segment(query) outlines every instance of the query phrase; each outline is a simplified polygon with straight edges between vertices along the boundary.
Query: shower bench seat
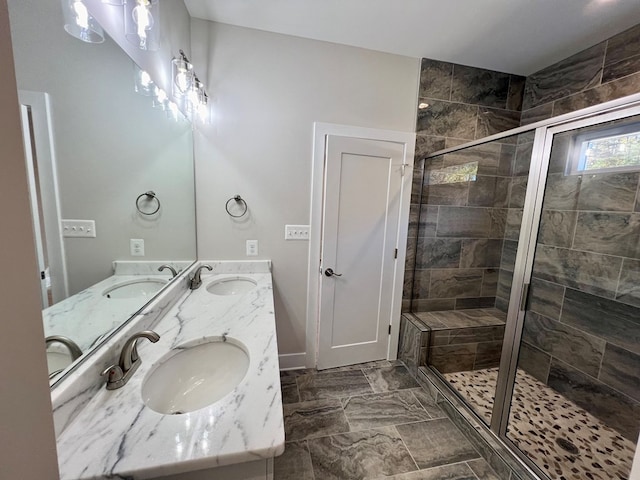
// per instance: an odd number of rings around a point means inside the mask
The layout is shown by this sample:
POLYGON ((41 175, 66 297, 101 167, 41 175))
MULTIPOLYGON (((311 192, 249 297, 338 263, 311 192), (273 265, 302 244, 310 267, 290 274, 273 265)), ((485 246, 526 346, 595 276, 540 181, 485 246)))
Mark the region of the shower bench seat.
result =
POLYGON ((448 311, 412 312, 428 329, 428 340, 426 356, 427 363, 442 373, 448 373, 491 368, 499 366, 502 344, 505 329, 506 313, 494 308, 485 309, 471 309, 448 311))

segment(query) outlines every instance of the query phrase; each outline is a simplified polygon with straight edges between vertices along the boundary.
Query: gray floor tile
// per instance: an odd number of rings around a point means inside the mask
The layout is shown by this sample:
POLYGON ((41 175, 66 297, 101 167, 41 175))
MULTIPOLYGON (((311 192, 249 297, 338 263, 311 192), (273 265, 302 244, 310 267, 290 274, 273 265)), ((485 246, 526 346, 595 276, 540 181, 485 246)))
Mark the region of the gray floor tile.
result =
POLYGON ((378 429, 334 435, 327 437, 313 439, 308 442, 315 478, 323 480, 350 480, 373 479, 416 470, 415 463, 394 427, 386 427, 378 429))
POLYGON ((420 469, 422 469, 469 460, 480 457, 478 453, 464 436, 447 417, 429 421, 396 426, 397 429, 420 469))
POLYGON ((437 405, 436 401, 433 396, 422 388, 418 388, 414 389, 411 389, 411 391, 427 412, 432 418, 442 418, 446 417, 445 412, 437 405))
POLYGON ((390 392, 351 397, 342 401, 344 411, 352 431, 428 420, 431 418, 410 390, 406 390, 390 392))
POLYGON ((339 400, 335 399, 322 400, 283 405, 284 419, 285 437, 287 441, 299 440, 349 431, 349 427, 341 405, 339 400))
POLYGON ((297 377, 297 382, 299 394, 302 401, 316 400, 326 398, 339 398, 370 393, 374 393, 361 370, 351 370, 326 373, 308 374, 297 377))
POLYGON ((280 456, 275 458, 274 463, 274 480, 314 480, 311 460, 306 441, 290 442, 286 443, 284 453, 280 456))
POLYGON ((287 385, 281 385, 282 397, 282 403, 285 404, 297 403, 300 402, 297 386, 295 382, 291 384, 287 385))
MULTIPOLYGON (((466 463, 459 463, 457 464, 440 466, 436 467, 391 477, 394 480, 478 480, 478 478, 466 463)), ((491 477, 478 477, 484 480, 493 480, 491 477)))
POLYGON ((501 479, 496 473, 484 459, 480 458, 480 459, 471 460, 466 462, 469 466, 474 472, 479 479, 484 480, 508 480, 508 477, 501 479))
POLYGON ((377 368, 390 366, 391 362, 387 360, 378 360, 374 361, 351 365, 339 367, 318 371, 315 373, 329 373, 349 371, 359 371, 365 368, 377 368))
POLYGON ((420 386, 417 382, 411 375, 404 365, 397 365, 388 367, 369 369, 364 369, 363 371, 367 379, 376 393, 403 389, 414 388, 420 386))

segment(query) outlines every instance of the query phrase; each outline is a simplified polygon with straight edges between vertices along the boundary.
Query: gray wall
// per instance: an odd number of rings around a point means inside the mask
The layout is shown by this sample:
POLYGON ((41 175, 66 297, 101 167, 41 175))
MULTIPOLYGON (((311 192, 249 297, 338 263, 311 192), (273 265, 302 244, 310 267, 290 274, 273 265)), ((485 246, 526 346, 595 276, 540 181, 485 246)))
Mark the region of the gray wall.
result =
POLYGON ((151 107, 151 99, 133 92, 133 62, 109 37, 103 44, 86 44, 64 33, 60 2, 28 0, 10 0, 10 10, 19 89, 50 93, 55 147, 58 168, 62 217, 69 219, 92 219, 96 221, 97 239, 65 238, 70 294, 75 293, 111 275, 113 260, 187 260, 195 258, 195 204, 191 126, 186 121, 178 123, 169 120, 163 111, 151 107), (148 190, 154 190, 162 202, 160 215, 144 218, 135 209, 135 197, 148 190), (129 238, 145 239, 145 257, 130 257, 129 238))
POLYGON ((419 65, 416 59, 323 42, 198 20, 192 22, 194 61, 196 65, 209 65, 207 89, 214 94, 215 119, 213 125, 203 128, 196 136, 198 239, 198 258, 245 259, 245 239, 259 240, 259 257, 272 259, 279 350, 281 354, 300 354, 298 365, 303 366, 306 336, 316 334, 306 331, 306 309, 309 242, 284 241, 284 224, 309 224, 313 126, 315 121, 411 132, 414 127, 419 65), (236 194, 241 194, 249 206, 249 214, 239 221, 229 218, 224 209, 225 201, 236 194))
POLYGON ((4 60, 0 72, 0 153, 2 160, 2 173, 0 177, 0 216, 8 227, 0 230, 0 263, 4 269, 0 280, 0 338, 4 339, 0 354, 0 382, 2 389, 0 396, 0 470, 2 478, 32 480, 52 480, 58 478, 56 450, 46 365, 38 286, 33 274, 36 270, 35 250, 33 238, 18 106, 6 1, 0 0, 0 57, 4 60))

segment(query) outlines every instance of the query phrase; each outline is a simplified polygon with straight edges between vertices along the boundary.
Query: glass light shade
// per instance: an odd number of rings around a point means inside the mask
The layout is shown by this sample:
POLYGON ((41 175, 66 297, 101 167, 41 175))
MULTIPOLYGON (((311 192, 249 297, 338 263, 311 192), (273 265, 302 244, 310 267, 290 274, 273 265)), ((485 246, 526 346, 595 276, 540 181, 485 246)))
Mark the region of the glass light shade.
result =
POLYGON ((156 85, 154 89, 154 99, 153 106, 160 108, 164 110, 167 106, 168 101, 168 97, 165 91, 156 85))
POLYGON ((194 80, 193 65, 183 58, 174 58, 172 61, 173 90, 174 96, 179 97, 185 94, 194 80))
POLYGON ((124 7, 124 13, 125 35, 128 41, 136 45, 143 50, 157 50, 159 45, 158 19, 159 11, 159 5, 157 0, 125 0, 124 7))
POLYGON ((134 88, 136 92, 142 95, 147 96, 153 96, 155 92, 155 85, 150 76, 148 72, 139 68, 135 63, 134 65, 134 88))
POLYGON ((64 19, 64 28, 67 33, 80 40, 87 43, 100 43, 104 42, 104 33, 102 28, 94 18, 89 13, 86 6, 82 0, 61 0, 62 4, 64 19))

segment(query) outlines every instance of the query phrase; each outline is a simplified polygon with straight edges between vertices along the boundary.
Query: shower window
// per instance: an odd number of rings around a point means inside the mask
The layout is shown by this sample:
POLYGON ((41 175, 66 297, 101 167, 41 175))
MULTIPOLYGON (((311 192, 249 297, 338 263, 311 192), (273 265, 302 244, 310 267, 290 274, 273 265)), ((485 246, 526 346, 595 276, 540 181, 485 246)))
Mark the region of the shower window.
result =
POLYGON ((568 169, 568 174, 618 172, 623 171, 632 171, 640 166, 640 123, 634 123, 629 125, 609 127, 603 130, 584 132, 575 135, 572 148, 569 154, 568 169))

